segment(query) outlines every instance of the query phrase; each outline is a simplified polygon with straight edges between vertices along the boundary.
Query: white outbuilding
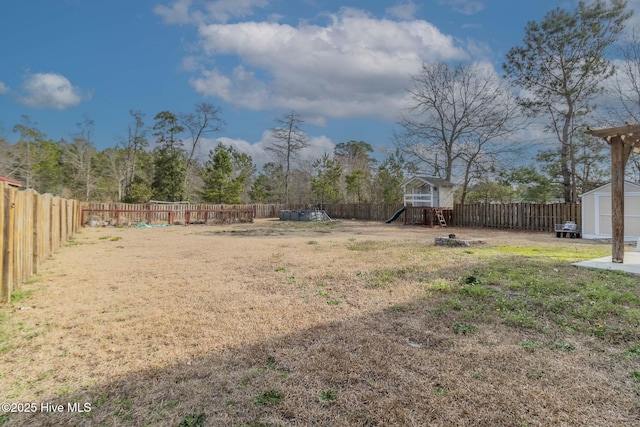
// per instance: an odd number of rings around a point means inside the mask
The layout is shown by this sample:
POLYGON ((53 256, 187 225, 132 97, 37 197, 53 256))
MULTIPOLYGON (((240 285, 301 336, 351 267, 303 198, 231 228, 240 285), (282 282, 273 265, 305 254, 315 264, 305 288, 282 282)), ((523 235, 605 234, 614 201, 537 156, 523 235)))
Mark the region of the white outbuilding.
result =
MULTIPOLYGON (((610 183, 585 193, 580 196, 582 200, 582 237, 587 239, 612 238, 612 214, 611 189, 612 185, 610 183)), ((625 181, 624 206, 624 237, 625 241, 637 241, 640 237, 640 185, 625 181)))
POLYGON ((446 180, 428 175, 415 175, 402 184, 404 196, 404 206, 419 207, 453 207, 454 203, 454 188, 453 184, 446 180))

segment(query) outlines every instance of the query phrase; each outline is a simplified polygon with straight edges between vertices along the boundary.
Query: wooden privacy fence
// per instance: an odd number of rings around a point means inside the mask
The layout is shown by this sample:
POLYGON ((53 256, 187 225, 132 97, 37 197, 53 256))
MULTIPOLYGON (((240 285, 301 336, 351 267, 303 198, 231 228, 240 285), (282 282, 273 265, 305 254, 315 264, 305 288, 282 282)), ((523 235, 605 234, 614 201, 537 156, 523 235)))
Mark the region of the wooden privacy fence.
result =
MULTIPOLYGON (((207 214, 209 219, 227 222, 250 221, 254 218, 279 218, 280 210, 297 210, 318 207, 301 204, 252 204, 236 205, 214 204, 162 204, 148 203, 140 204, 83 202, 81 207, 82 211, 82 224, 86 225, 93 221, 100 224, 113 223, 123 224, 144 222, 149 223, 169 222, 170 212, 174 222, 184 223, 188 211, 191 221, 204 221, 207 214)), ((330 217, 337 219, 351 219, 381 221, 388 219, 396 211, 401 208, 403 204, 390 204, 370 203, 354 204, 327 204, 322 207, 330 217)))
POLYGON ((253 207, 249 205, 224 205, 202 204, 157 204, 153 203, 139 204, 113 203, 90 203, 82 203, 81 224, 86 225, 118 225, 127 224, 132 225, 142 223, 150 224, 159 223, 167 223, 172 225, 177 223, 186 224, 196 222, 206 223, 211 222, 223 223, 244 222, 252 222, 255 214, 253 207))
MULTIPOLYGON (((103 224, 110 223, 124 224, 170 222, 203 222, 211 220, 218 222, 233 222, 250 221, 254 218, 279 218, 280 210, 296 210, 313 208, 318 206, 294 204, 256 204, 234 205, 194 204, 166 204, 82 203, 83 214, 82 223, 86 224, 92 221, 103 224)), ((447 208, 444 212, 447 223, 460 227, 479 227, 554 232, 554 224, 574 221, 581 225, 581 209, 579 204, 562 203, 548 204, 517 203, 507 204, 491 204, 480 203, 462 206, 458 204, 451 210, 447 208)), ((349 204, 327 204, 322 207, 332 219, 351 219, 377 221, 385 221, 404 205, 400 203, 394 204, 373 203, 349 204)), ((410 219, 400 216, 398 222, 431 224, 429 221, 410 219)), ((412 215, 425 215, 420 209, 416 208, 412 215)))
POLYGON ((581 211, 581 205, 576 203, 533 204, 529 203, 496 204, 488 203, 476 203, 478 204, 461 205, 457 204, 454 208, 454 219, 456 226, 466 227, 494 228, 554 232, 554 224, 561 224, 571 220, 578 224, 582 224, 581 211))
POLYGON ((0 273, 0 302, 10 302, 12 291, 17 285, 26 281, 32 276, 37 274, 43 262, 74 235, 80 225, 79 217, 80 205, 78 201, 64 199, 47 194, 41 195, 33 190, 20 191, 0 181, 0 228, 2 232, 0 239, 1 268, 0 273))
POLYGON ((391 217, 398 209, 402 208, 403 204, 364 203, 358 204, 353 203, 351 204, 328 204, 323 206, 329 216, 334 219, 354 219, 361 220, 384 221, 391 217))

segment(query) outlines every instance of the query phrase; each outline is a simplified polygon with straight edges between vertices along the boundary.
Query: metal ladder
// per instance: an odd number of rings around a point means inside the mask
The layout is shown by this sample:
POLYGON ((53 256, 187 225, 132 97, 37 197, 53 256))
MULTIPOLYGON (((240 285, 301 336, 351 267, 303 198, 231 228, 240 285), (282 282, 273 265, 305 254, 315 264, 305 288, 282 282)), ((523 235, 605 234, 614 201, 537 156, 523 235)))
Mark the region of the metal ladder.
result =
POLYGON ((447 227, 447 224, 443 214, 443 211, 441 210, 435 210, 436 216, 439 222, 441 227, 447 227))

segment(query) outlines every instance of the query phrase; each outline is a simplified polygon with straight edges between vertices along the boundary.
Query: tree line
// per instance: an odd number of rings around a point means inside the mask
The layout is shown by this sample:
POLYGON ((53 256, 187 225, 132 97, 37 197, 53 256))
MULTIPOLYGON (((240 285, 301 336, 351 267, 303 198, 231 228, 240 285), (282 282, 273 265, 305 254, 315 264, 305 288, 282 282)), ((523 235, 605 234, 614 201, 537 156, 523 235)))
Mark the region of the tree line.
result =
MULTIPOLYGON (((0 174, 23 182, 28 188, 83 200, 110 200, 137 203, 151 200, 223 203, 288 203, 321 205, 327 203, 402 202, 401 183, 417 171, 458 183, 458 203, 528 201, 542 203, 558 200, 576 202, 580 194, 608 182, 610 170, 607 144, 586 134, 586 126, 618 126, 625 121, 640 121, 640 31, 624 31, 631 14, 626 0, 595 1, 580 1, 575 9, 554 8, 539 22, 528 22, 522 44, 509 49, 502 65, 504 76, 497 76, 492 67, 479 63, 425 63, 417 74, 410 76, 410 106, 403 113, 394 132, 395 149, 379 161, 370 143, 355 140, 337 143, 333 151, 313 160, 302 160, 299 153, 310 144, 301 117, 295 110, 276 119, 266 151, 273 157, 258 171, 251 157, 219 142, 204 159, 197 157, 204 139, 212 140, 224 125, 219 107, 201 102, 189 113, 158 112, 149 123, 141 111, 131 111, 126 135, 113 147, 97 151, 93 133, 94 122, 86 117, 68 139, 50 141, 26 115, 12 129, 20 138, 13 146, 0 138, 0 174), (549 142, 543 150, 535 151, 537 137, 549 142), (536 123, 543 131, 541 136, 530 135, 536 123), (614 53, 621 59, 616 69, 609 57, 614 53), (610 102, 599 106, 595 102, 604 99, 610 102)), ((640 174, 640 159, 636 154, 629 162, 629 177, 637 181, 640 174)))
POLYGON ((0 175, 15 179, 38 191, 86 201, 119 201, 133 203, 143 203, 153 200, 235 204, 240 203, 281 203, 314 204, 345 202, 373 202, 396 203, 402 200, 401 185, 413 167, 398 150, 381 161, 375 160, 373 147, 365 141, 349 141, 336 144, 333 153, 326 153, 318 159, 303 161, 299 158, 300 150, 308 146, 308 139, 302 128, 303 121, 295 111, 276 119, 276 125, 272 130, 272 143, 266 148, 273 158, 258 171, 251 156, 219 142, 204 159, 197 157, 204 139, 213 137, 224 125, 219 108, 209 103, 200 103, 189 113, 158 112, 148 125, 144 112, 130 111, 130 121, 125 136, 116 145, 99 151, 94 142, 94 120, 85 118, 70 135, 69 139, 51 140, 26 116, 12 128, 19 136, 18 142, 11 144, 0 137, 0 175))

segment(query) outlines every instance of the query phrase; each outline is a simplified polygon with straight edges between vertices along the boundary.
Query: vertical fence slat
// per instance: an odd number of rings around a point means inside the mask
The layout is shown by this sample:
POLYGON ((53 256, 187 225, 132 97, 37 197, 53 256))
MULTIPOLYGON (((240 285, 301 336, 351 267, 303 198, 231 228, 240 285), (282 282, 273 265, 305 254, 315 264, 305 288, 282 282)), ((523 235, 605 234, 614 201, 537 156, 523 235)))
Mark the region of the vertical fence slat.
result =
POLYGON ((43 261, 52 255, 54 251, 73 236, 80 224, 80 204, 76 201, 63 199, 46 194, 40 195, 32 189, 19 191, 5 183, 0 184, 0 302, 7 303, 11 301, 11 294, 14 288, 39 272, 43 261))

